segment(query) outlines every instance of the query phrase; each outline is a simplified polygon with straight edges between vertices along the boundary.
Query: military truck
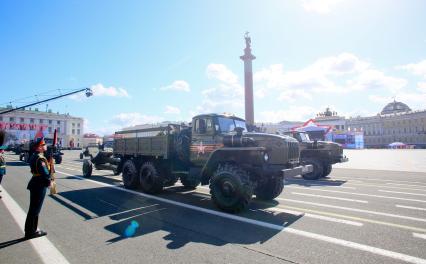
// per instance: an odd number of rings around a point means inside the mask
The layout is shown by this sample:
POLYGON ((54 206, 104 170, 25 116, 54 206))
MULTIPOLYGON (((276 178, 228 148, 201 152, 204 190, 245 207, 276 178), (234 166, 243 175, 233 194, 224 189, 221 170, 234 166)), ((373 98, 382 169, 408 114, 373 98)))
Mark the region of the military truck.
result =
MULTIPOLYGON (((135 188, 140 187, 145 193, 156 194, 163 190, 167 186, 173 186, 179 179, 185 187, 192 189, 199 185, 209 185, 214 205, 227 212, 236 213, 246 208, 255 194, 258 199, 271 200, 278 196, 282 191, 284 177, 299 175, 311 171, 313 166, 301 166, 299 162, 299 143, 292 137, 259 133, 248 133, 243 119, 231 115, 209 114, 194 116, 191 126, 175 124, 150 128, 115 132, 113 156, 105 158, 104 162, 113 167, 115 171, 122 174, 123 183, 126 188, 135 188)), ((83 174, 86 178, 91 176, 94 163, 90 160, 83 160, 83 174)), ((95 166, 102 165, 102 161, 98 160, 95 166)))
POLYGON ((308 134, 306 132, 293 131, 282 133, 295 138, 299 142, 300 150, 300 159, 303 164, 308 164, 313 166, 313 171, 302 175, 304 179, 311 180, 316 180, 322 177, 326 177, 331 173, 332 169, 332 165, 338 163, 347 162, 348 158, 343 155, 343 148, 337 143, 325 141, 311 141, 308 134))
POLYGON ((98 154, 100 148, 99 144, 95 143, 89 143, 86 147, 83 152, 80 153, 80 159, 83 159, 84 157, 88 157, 92 158, 98 154))
MULTIPOLYGON (((56 164, 60 164, 62 161, 62 157, 63 153, 61 152, 59 147, 52 147, 53 139, 51 138, 46 138, 44 139, 48 149, 46 155, 53 155, 53 159, 54 159, 56 164)), ((33 140, 24 143, 20 148, 19 159, 27 163, 32 153, 33 149, 33 140)))

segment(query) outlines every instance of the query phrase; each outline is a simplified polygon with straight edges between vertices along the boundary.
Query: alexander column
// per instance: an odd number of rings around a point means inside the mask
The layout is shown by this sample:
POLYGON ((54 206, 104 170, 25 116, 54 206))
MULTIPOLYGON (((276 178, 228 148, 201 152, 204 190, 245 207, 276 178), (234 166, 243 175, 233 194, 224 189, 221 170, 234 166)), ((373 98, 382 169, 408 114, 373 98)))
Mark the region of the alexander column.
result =
POLYGON ((245 119, 247 124, 250 127, 254 126, 254 114, 253 91, 253 80, 252 65, 252 61, 256 58, 251 52, 251 39, 248 34, 250 32, 245 32, 245 38, 246 46, 244 50, 244 55, 239 57, 244 61, 244 73, 245 79, 244 77, 245 91, 245 119))

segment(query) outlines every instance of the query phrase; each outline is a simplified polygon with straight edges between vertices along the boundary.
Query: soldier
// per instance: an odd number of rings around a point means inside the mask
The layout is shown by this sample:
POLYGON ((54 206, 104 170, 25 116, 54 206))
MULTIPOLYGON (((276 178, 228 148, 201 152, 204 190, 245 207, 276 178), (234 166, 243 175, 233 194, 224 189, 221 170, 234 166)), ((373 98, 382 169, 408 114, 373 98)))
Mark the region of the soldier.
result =
POLYGON ((29 161, 31 169, 32 177, 28 184, 27 189, 30 190, 30 204, 25 224, 25 238, 29 239, 47 235, 46 232, 41 230, 37 231, 38 221, 38 216, 41 210, 42 205, 46 194, 47 189, 50 185, 51 181, 51 177, 50 166, 47 159, 45 158, 44 153, 47 149, 45 142, 43 137, 35 140, 34 145, 34 152, 31 156, 29 161))
MULTIPOLYGON (((4 151, 6 148, 6 146, 0 146, 0 184, 1 184, 3 176, 6 174, 6 163, 3 155, 4 151)), ((1 194, 0 196, 0 200, 2 198, 1 194)), ((0 191, 1 193, 1 189, 0 191)))

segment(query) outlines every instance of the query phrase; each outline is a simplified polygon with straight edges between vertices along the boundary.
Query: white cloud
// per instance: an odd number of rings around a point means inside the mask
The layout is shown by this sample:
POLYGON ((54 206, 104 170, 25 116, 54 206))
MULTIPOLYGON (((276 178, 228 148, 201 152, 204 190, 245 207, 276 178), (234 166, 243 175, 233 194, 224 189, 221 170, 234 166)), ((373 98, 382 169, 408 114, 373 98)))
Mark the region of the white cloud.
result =
POLYGON ((341 0, 302 0, 302 5, 304 9, 310 12, 321 14, 325 14, 330 13, 335 6, 339 3, 343 1, 341 0))
POLYGON ((167 91, 175 91, 190 92, 190 86, 186 81, 182 80, 176 80, 171 84, 167 86, 161 87, 160 90, 167 91))
POLYGON ((180 114, 181 112, 181 110, 177 107, 167 105, 164 113, 167 114, 180 114))
POLYGON ((270 111, 264 111, 260 112, 259 119, 260 120, 255 122, 271 122, 275 123, 280 122, 285 120, 288 121, 304 121, 309 119, 315 117, 316 113, 316 109, 312 107, 306 106, 292 106, 286 110, 270 111))
POLYGON ((209 79, 216 79, 225 83, 230 84, 237 84, 238 82, 238 76, 235 74, 224 65, 222 64, 209 64, 206 69, 206 73, 209 79))
POLYGON ((350 53, 341 53, 340 55, 321 58, 301 70, 285 71, 282 64, 276 64, 255 73, 254 78, 256 90, 255 94, 260 98, 264 97, 269 93, 274 92, 280 92, 278 98, 293 101, 298 97, 305 99, 312 99, 312 93, 347 93, 355 91, 374 90, 380 89, 394 93, 406 86, 407 80, 385 75, 385 73, 371 67, 369 63, 350 53), (347 79, 344 83, 343 79, 347 79))
POLYGON ((121 97, 129 97, 128 92, 124 89, 120 87, 117 88, 113 86, 107 87, 106 88, 103 84, 97 83, 99 84, 92 85, 91 87, 93 94, 93 96, 102 96, 121 97))
POLYGON ((426 82, 418 82, 417 85, 417 89, 421 92, 426 93, 426 82))
POLYGON ((414 63, 398 66, 395 68, 400 69, 406 70, 411 73, 415 75, 419 75, 424 77, 425 79, 426 77, 426 60, 424 60, 417 63, 414 63))
POLYGON ((108 122, 112 125, 116 126, 120 128, 125 127, 146 124, 148 124, 157 123, 165 120, 162 117, 156 116, 143 115, 139 113, 135 112, 130 112, 132 113, 121 113, 116 115, 111 119, 108 122))
POLYGON ((371 90, 384 89, 390 91, 392 94, 397 92, 407 85, 407 80, 400 78, 393 77, 387 76, 382 72, 374 69, 370 69, 360 73, 356 78, 348 81, 347 84, 348 89, 358 91, 367 90, 371 90))
POLYGON ((238 114, 244 113, 244 91, 242 86, 239 82, 238 76, 229 69, 224 64, 209 64, 206 69, 206 74, 209 79, 217 82, 216 84, 203 90, 202 93, 203 97, 200 104, 190 114, 208 113, 212 112, 219 113, 228 112, 238 114))
MULTIPOLYGON (((130 97, 128 93, 124 88, 118 87, 118 88, 113 86, 107 87, 100 83, 93 85, 90 87, 92 91, 93 95, 91 96, 100 96, 121 97, 125 97, 129 98, 130 97)), ((81 101, 87 98, 84 92, 79 92, 81 93, 75 94, 70 96, 70 98, 74 100, 81 101)))

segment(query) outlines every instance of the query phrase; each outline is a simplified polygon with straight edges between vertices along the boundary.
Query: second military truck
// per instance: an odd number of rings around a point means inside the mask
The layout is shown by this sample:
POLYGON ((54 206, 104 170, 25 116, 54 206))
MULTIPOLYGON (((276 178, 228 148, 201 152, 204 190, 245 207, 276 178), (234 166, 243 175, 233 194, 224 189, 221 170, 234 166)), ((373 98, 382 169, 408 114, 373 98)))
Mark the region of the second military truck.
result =
MULTIPOLYGON (((198 185, 209 185, 212 199, 216 206, 225 211, 234 213, 245 209, 255 194, 259 199, 270 200, 278 196, 282 191, 284 177, 299 175, 310 171, 313 166, 301 166, 299 162, 299 145, 296 139, 286 136, 258 133, 248 133, 243 119, 234 116, 213 114, 196 115, 192 121, 192 127, 178 124, 169 124, 165 126, 116 132, 115 137, 113 155, 96 161, 95 166, 99 166, 105 163, 115 171, 122 174, 123 183, 126 188, 135 188, 140 187, 144 192, 152 194, 160 192, 164 187, 174 185, 179 179, 186 188, 194 188, 198 185)), ((89 178, 92 172, 92 160, 83 160, 83 175, 89 178)))
POLYGON ((283 134, 288 135, 298 140, 300 148, 300 158, 302 163, 312 165, 313 171, 302 175, 304 179, 311 180, 316 180, 322 177, 326 177, 331 173, 332 169, 332 165, 338 163, 347 162, 348 158, 343 155, 343 149, 340 144, 332 142, 326 141, 311 141, 308 134, 306 132, 292 131, 283 134))

